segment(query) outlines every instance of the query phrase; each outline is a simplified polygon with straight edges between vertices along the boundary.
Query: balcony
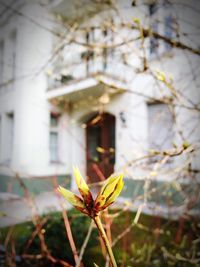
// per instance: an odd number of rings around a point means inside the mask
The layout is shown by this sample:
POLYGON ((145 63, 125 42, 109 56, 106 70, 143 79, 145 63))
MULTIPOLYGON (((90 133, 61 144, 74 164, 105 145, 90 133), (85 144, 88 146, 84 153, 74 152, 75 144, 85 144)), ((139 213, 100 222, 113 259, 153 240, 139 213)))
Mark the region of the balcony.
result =
POLYGON ((105 91, 106 86, 106 90, 110 96, 121 93, 127 90, 127 85, 124 79, 120 79, 120 75, 112 73, 114 68, 115 73, 117 69, 117 65, 112 62, 109 58, 100 56, 95 58, 93 54, 85 52, 81 54, 79 61, 74 63, 69 64, 59 64, 55 67, 53 72, 54 74, 49 76, 48 89, 46 95, 48 100, 53 103, 54 99, 61 100, 65 100, 71 103, 78 101, 89 95, 97 98, 101 96, 105 91))
POLYGON ((113 95, 125 92, 127 88, 126 84, 125 84, 121 81, 117 80, 117 78, 112 76, 105 73, 99 73, 101 72, 94 74, 93 74, 81 79, 77 79, 69 82, 61 86, 51 90, 47 91, 46 95, 48 100, 53 103, 52 99, 62 100, 66 100, 71 103, 73 103, 85 98, 86 96, 90 95, 94 97, 101 97, 105 90, 104 91, 105 86, 109 89, 107 90, 110 95, 113 95))
POLYGON ((50 10, 55 13, 60 15, 67 21, 74 21, 79 22, 83 21, 96 14, 111 7, 112 1, 108 0, 95 1, 89 0, 82 0, 81 2, 78 0, 49 0, 47 2, 50 10))

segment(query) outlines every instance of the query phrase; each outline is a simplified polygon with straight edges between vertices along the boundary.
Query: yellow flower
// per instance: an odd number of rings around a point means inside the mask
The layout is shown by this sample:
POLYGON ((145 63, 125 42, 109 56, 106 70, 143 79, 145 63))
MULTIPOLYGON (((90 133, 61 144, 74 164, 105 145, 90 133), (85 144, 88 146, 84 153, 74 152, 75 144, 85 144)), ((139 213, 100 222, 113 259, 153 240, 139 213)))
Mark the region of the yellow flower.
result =
POLYGON ((104 185, 101 189, 95 200, 93 200, 93 198, 88 186, 81 174, 78 168, 76 168, 78 167, 74 168, 74 174, 78 188, 82 197, 82 199, 70 191, 60 186, 59 186, 58 190, 64 198, 65 198, 77 209, 93 218, 101 211, 106 208, 114 202, 121 192, 123 188, 124 184, 123 180, 123 176, 122 174, 117 176, 113 175, 109 177, 106 181, 104 185))

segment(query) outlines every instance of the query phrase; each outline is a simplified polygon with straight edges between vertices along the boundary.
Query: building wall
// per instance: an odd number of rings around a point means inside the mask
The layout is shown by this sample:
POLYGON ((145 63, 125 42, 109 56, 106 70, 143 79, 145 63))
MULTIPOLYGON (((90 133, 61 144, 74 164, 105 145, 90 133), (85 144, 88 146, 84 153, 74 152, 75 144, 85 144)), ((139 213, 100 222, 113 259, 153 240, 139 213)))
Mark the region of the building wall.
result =
MULTIPOLYGON (((44 64, 50 59, 55 43, 55 37, 50 30, 55 28, 50 19, 48 11, 32 1, 25 5, 22 10, 31 20, 16 16, 7 24, 2 34, 7 43, 9 34, 15 28, 17 33, 16 73, 17 81, 1 88, 0 93, 0 108, 2 133, 1 172, 11 175, 13 171, 18 172, 24 176, 42 176, 71 173, 73 164, 77 165, 86 173, 85 140, 85 131, 81 125, 85 122, 81 119, 88 114, 94 112, 95 102, 90 105, 83 105, 78 109, 73 108, 61 114, 59 129, 60 134, 59 141, 60 145, 59 154, 62 162, 50 164, 49 145, 50 111, 61 112, 47 101, 46 92, 48 85, 47 77, 45 70, 52 67, 44 64), (12 160, 9 164, 5 164, 6 142, 7 135, 5 129, 5 113, 14 112, 14 142, 12 160)), ((149 147, 148 140, 148 109, 146 95, 158 98, 170 96, 171 92, 163 89, 163 82, 156 82, 148 72, 139 74, 116 59, 118 63, 110 61, 107 72, 124 79, 128 88, 128 92, 111 98, 110 102, 103 109, 116 116, 116 162, 115 171, 125 170, 126 177, 137 178, 148 178, 150 171, 135 167, 129 167, 125 169, 127 162, 134 160, 148 152, 149 147), (126 121, 124 125, 121 118, 121 111, 126 121)), ((151 68, 154 73, 158 70, 164 72, 167 78, 172 74, 175 86, 184 90, 180 92, 186 95, 195 102, 199 102, 199 93, 195 88, 195 81, 188 79, 187 74, 191 68, 195 69, 200 62, 187 52, 186 56, 177 49, 173 49, 158 59, 151 58, 151 68)), ((188 143, 198 140, 199 126, 197 122, 198 116, 194 112, 182 107, 176 107, 177 120, 174 141, 178 146, 183 142, 177 132, 181 126, 184 138, 188 143), (195 128, 191 134, 191 127, 195 128)), ((129 22, 135 17, 143 21, 147 11, 144 6, 139 14, 126 11, 129 1, 123 3, 119 1, 119 5, 123 17, 129 22)), ((110 14, 116 14, 112 11, 106 11, 96 15, 83 23, 83 27, 100 23, 110 14)), ((67 46, 62 57, 68 62, 77 57, 77 51, 81 52, 80 46, 71 45, 69 51, 67 46)), ((69 67, 67 71, 78 78, 85 75, 85 65, 81 64, 77 67, 69 67)), ((133 55, 128 61, 137 71, 141 66, 141 61, 133 55)), ((195 168, 199 168, 199 158, 197 154, 194 164, 195 168)), ((162 176, 157 179, 172 179, 174 176, 162 176)), ((10 49, 8 44, 5 58, 10 54, 10 49)), ((176 164, 181 163, 184 157, 175 160, 176 164)), ((148 48, 148 38, 144 45, 148 48)), ((120 33, 126 36, 128 31, 120 33)), ((116 40, 120 40, 120 36, 116 35, 116 40)), ((161 50, 163 54, 163 45, 161 44, 161 50)), ((140 50, 136 43, 136 50, 140 50)), ((114 16, 115 22, 119 19, 114 16)), ((121 52, 128 48, 124 47, 121 52)), ((5 81, 7 75, 5 71, 5 81)))
MULTIPOLYGON (((113 99, 104 107, 105 111, 109 111, 116 116, 117 121, 116 138, 117 142, 115 170, 119 170, 126 166, 129 161, 134 160, 148 152, 151 148, 149 145, 149 127, 152 126, 148 121, 148 103, 151 98, 160 100, 170 98, 173 93, 173 87, 178 89, 177 100, 171 107, 171 111, 176 119, 171 130, 174 132, 173 143, 171 149, 175 145, 180 148, 185 141, 191 144, 194 140, 198 140, 199 125, 198 120, 199 116, 197 111, 190 109, 190 106, 187 97, 194 103, 199 103, 200 96, 195 83, 190 74, 190 70, 198 68, 199 60, 191 53, 184 50, 174 48, 170 49, 166 47, 165 43, 159 41, 159 45, 158 56, 146 54, 151 64, 150 70, 157 76, 162 72, 167 80, 173 82, 172 87, 167 88, 159 77, 154 79, 149 71, 141 73, 134 72, 131 68, 126 66, 121 63, 111 64, 107 68, 106 72, 119 76, 127 82, 128 92, 113 99), (127 127, 123 127, 120 121, 120 112, 123 111, 127 122, 127 127)), ((184 154, 173 159, 173 164, 167 166, 171 171, 162 173, 151 179, 168 180, 173 180, 177 175, 175 169, 179 166, 187 165, 186 158, 184 154)), ((146 170, 135 167, 126 168, 126 174, 134 178, 148 178, 155 166, 151 166, 146 170)), ((101 25, 106 17, 113 13, 109 11, 105 11, 88 20, 82 25, 86 27, 101 25)), ((74 144, 74 155, 79 154, 77 160, 76 155, 74 162, 78 161, 81 166, 85 166, 84 157, 84 153, 74 144)), ((84 143, 84 131, 76 125, 74 130, 80 143, 84 143)), ((167 8, 158 10, 158 18, 163 19, 170 14, 171 8, 167 8)), ((133 54, 128 62, 137 69, 141 67, 141 63, 133 54)), ((199 155, 198 150, 195 157, 192 159, 192 163, 198 170, 199 155)), ((129 12, 127 13, 126 3, 125 6, 121 11, 122 15, 126 15, 125 21, 130 21, 129 12)), ((89 112, 96 104, 90 106, 85 108, 81 107, 79 113, 89 112)), ((69 71, 73 73, 81 75, 80 67, 75 67, 69 71)), ((191 21, 191 13, 184 14, 191 21)), ((140 14, 139 17, 142 22, 146 17, 140 14)), ((180 10, 177 10, 180 17, 183 11, 181 7, 180 10)), ((144 46, 148 50, 149 43, 147 41, 144 46)), ((75 122, 80 117, 75 114, 75 122)), ((128 31, 120 34, 128 35, 128 31)), ((180 22, 181 27, 184 27, 184 23, 180 22)), ((148 10, 143 10, 147 14, 148 10)), ((120 39, 119 34, 116 38, 120 39)), ((157 129, 159 132, 163 129, 157 129)))
POLYGON ((6 75, 8 72, 9 56, 12 52, 8 43, 10 31, 16 30, 16 61, 15 72, 16 80, 12 83, 1 87, 0 92, 0 103, 1 125, 2 129, 1 142, 2 146, 1 153, 1 174, 6 173, 13 176, 13 172, 19 172, 22 176, 49 175, 56 172, 66 173, 67 169, 65 164, 60 164, 56 166, 49 163, 49 131, 50 111, 51 107, 47 100, 45 95, 47 87, 47 79, 44 66, 50 57, 52 49, 52 35, 51 30, 52 24, 50 20, 50 16, 46 10, 32 1, 24 5, 20 10, 25 16, 13 15, 11 20, 5 26, 2 32, 2 38, 5 42, 6 46, 6 50, 4 56, 4 84, 8 81, 6 75), (10 162, 6 162, 7 137, 6 128, 6 114, 12 112, 14 115, 14 129, 12 158, 10 162))

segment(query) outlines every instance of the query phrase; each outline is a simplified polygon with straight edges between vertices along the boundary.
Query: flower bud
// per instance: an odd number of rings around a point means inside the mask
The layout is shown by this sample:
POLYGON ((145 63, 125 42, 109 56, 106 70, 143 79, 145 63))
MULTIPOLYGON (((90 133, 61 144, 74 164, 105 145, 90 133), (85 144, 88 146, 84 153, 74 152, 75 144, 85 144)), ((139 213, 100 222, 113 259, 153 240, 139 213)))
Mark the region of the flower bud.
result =
POLYGON ((72 205, 75 207, 84 208, 85 208, 85 206, 82 200, 76 195, 70 191, 66 189, 61 186, 59 186, 57 190, 58 190, 63 197, 72 205))
POLYGON ((85 203, 87 206, 91 205, 91 204, 93 201, 92 195, 87 184, 81 174, 78 168, 76 166, 74 169, 74 174, 78 188, 79 191, 83 198, 85 203))
POLYGON ((81 194, 82 198, 79 197, 70 191, 60 186, 59 186, 58 190, 64 198, 68 200, 75 208, 91 217, 92 218, 94 218, 98 213, 106 208, 114 202, 121 192, 124 184, 123 179, 123 175, 114 176, 114 175, 110 176, 106 181, 104 185, 100 191, 95 201, 94 201, 91 193, 88 186, 80 173, 78 168, 74 168, 74 174, 78 188, 81 194))
POLYGON ((123 179, 123 175, 118 175, 120 176, 112 176, 109 178, 108 178, 106 182, 102 188, 95 201, 95 207, 97 210, 101 210, 104 209, 114 202, 122 190, 124 184, 123 179))

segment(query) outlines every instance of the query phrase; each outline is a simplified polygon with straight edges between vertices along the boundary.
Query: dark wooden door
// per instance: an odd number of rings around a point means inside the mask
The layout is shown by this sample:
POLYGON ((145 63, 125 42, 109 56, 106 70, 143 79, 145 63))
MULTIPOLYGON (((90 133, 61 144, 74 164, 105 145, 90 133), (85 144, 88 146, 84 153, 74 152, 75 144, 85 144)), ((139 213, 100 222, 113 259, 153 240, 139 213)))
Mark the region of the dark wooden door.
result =
POLYGON ((103 175, 106 178, 113 173, 114 169, 115 159, 115 118, 112 114, 104 113, 100 115, 99 114, 95 116, 87 122, 86 133, 86 148, 87 170, 87 174, 89 182, 97 182, 103 179, 103 175))

